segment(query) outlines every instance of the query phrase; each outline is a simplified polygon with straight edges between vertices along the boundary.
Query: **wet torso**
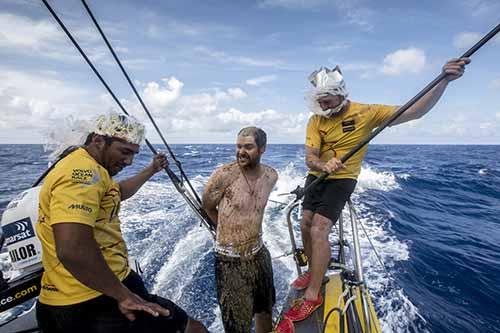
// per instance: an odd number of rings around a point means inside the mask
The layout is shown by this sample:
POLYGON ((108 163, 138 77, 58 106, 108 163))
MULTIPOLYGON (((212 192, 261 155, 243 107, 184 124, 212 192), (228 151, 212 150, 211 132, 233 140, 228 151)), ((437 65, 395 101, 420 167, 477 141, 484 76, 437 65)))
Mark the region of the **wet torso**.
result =
POLYGON ((264 212, 269 195, 276 181, 277 177, 276 171, 270 167, 265 165, 260 165, 260 171, 255 175, 250 175, 246 174, 246 179, 237 163, 232 163, 222 167, 223 176, 225 185, 223 194, 218 206, 218 218, 216 248, 237 256, 246 256, 253 255, 262 245, 261 231, 264 212))

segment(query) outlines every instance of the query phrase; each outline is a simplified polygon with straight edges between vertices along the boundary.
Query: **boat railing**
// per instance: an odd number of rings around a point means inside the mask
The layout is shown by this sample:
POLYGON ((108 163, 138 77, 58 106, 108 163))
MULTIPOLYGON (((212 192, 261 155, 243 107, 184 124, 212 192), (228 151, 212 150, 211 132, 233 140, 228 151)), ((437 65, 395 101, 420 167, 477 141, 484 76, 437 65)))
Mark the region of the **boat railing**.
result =
MULTIPOLYGON (((352 241, 350 244, 346 239, 344 224, 346 221, 341 213, 338 223, 338 249, 336 255, 330 268, 341 270, 340 276, 343 281, 342 285, 346 286, 345 293, 348 296, 342 312, 350 314, 356 317, 353 312, 357 311, 352 301, 359 295, 362 306, 362 314, 357 314, 363 316, 364 327, 360 327, 362 333, 372 333, 371 313, 369 305, 368 292, 366 282, 364 277, 360 243, 358 229, 358 218, 353 203, 349 200, 345 209, 347 210, 351 227, 351 235, 352 241), (352 262, 354 270, 350 271, 347 267, 347 263, 346 248, 353 254, 352 262)), ((293 213, 295 209, 300 209, 301 202, 296 201, 286 206, 286 216, 294 259, 298 276, 302 274, 302 269, 307 263, 307 258, 304 258, 304 253, 302 249, 298 248, 297 243, 295 238, 293 213)), ((345 294, 338 297, 346 296, 345 294)))

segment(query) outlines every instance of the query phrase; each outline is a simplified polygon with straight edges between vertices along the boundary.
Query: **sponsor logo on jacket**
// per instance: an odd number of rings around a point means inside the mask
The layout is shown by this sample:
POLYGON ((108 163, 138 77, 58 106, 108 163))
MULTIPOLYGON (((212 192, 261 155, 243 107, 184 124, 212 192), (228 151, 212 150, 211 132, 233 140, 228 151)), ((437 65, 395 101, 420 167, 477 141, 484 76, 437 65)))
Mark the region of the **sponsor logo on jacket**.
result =
POLYGON ((81 183, 89 185, 97 183, 100 179, 99 174, 96 170, 90 169, 83 169, 75 168, 77 169, 73 169, 71 174, 71 178, 74 183, 81 183))
POLYGON ((82 204, 77 204, 73 203, 68 206, 68 209, 77 210, 82 210, 90 214, 91 212, 92 214, 92 208, 82 204))

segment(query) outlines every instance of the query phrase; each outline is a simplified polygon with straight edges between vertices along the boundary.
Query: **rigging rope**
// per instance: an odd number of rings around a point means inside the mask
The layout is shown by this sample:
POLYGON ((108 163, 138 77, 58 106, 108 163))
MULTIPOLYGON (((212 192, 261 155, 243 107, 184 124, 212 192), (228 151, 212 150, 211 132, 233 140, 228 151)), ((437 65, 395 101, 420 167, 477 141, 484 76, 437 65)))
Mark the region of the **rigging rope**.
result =
POLYGON ((178 161, 174 153, 166 141, 161 131, 157 125, 149 110, 141 97, 127 72, 123 66, 117 55, 103 31, 97 21, 91 10, 87 4, 85 0, 81 0, 88 14, 95 25, 101 36, 126 79, 145 112, 153 125, 174 162, 181 173, 183 179, 185 179, 189 186, 192 192, 195 196, 198 202, 201 204, 201 200, 189 181, 181 165, 181 161, 178 161))
MULTIPOLYGON (((186 191, 182 181, 168 166, 164 169, 177 190, 184 198, 189 205, 197 214, 201 220, 202 224, 206 226, 214 238, 215 236, 215 226, 201 206, 201 201, 183 171, 181 171, 181 177, 183 177, 189 185, 192 191, 186 191)), ((41 0, 49 11, 84 59, 120 108, 124 114, 129 115, 129 114, 109 86, 102 76, 88 57, 52 8, 47 0, 41 0)), ((155 156, 157 152, 150 142, 146 139, 146 144, 155 156)), ((173 153, 165 142, 164 143, 168 149, 177 166, 182 170, 180 164, 174 157, 173 153)), ((160 135, 162 137, 161 133, 155 124, 154 124, 160 135)))

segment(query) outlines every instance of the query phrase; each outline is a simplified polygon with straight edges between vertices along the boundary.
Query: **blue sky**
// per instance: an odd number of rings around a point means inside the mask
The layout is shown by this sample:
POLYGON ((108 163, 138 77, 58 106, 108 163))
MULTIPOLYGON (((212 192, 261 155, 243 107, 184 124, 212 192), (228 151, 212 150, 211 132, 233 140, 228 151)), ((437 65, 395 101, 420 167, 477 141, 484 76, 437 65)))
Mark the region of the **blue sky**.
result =
MULTIPOLYGON (((88 0, 89 4, 157 120, 169 143, 232 143, 238 130, 247 125, 261 126, 267 131, 270 143, 303 143, 309 112, 303 97, 310 87, 306 79, 310 72, 319 67, 341 65, 352 100, 366 103, 403 104, 435 77, 446 60, 459 55, 500 22, 500 0, 386 1, 352 0, 159 1, 88 0)), ((88 118, 117 107, 39 0, 1 0, 0 8, 0 143, 38 143, 53 130, 61 131, 76 120, 88 118)), ((463 78, 452 83, 438 105, 422 119, 386 130, 376 139, 377 143, 403 143, 500 144, 500 36, 476 52, 463 78)), ((76 0, 50 0, 51 4, 100 70, 131 113, 142 119, 144 115, 80 2, 76 0)), ((151 141, 158 142, 157 137, 149 130, 151 141)))

